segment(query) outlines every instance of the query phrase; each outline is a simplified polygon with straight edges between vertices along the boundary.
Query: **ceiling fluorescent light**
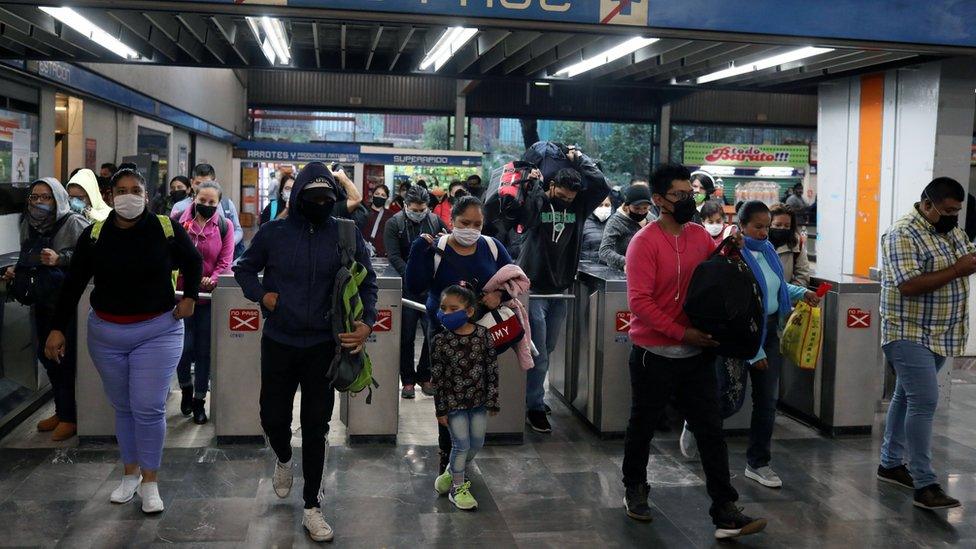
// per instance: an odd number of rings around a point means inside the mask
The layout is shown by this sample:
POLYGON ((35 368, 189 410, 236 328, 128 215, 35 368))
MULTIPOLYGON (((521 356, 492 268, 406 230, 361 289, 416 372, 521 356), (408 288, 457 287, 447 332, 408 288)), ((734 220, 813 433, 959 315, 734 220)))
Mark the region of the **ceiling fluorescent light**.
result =
POLYGON ((42 6, 38 8, 81 34, 124 59, 139 59, 140 55, 134 50, 71 8, 63 7, 46 7, 42 6))
POLYGON ((834 51, 832 48, 804 47, 777 55, 762 59, 753 63, 746 64, 738 66, 734 64, 729 68, 705 75, 697 78, 696 83, 703 84, 752 72, 758 71, 799 60, 834 51))
POLYGON ((420 70, 427 70, 432 67, 435 72, 443 67, 461 48, 477 34, 478 29, 474 28, 456 27, 450 27, 439 38, 434 45, 427 53, 419 65, 420 70))
POLYGON ((658 41, 660 39, 654 38, 635 37, 596 55, 573 65, 562 69, 555 74, 560 75, 565 75, 571 78, 588 71, 616 60, 628 55, 646 46, 658 41))
POLYGON ((255 39, 271 64, 289 64, 292 57, 283 23, 280 19, 264 16, 260 17, 245 17, 255 39))

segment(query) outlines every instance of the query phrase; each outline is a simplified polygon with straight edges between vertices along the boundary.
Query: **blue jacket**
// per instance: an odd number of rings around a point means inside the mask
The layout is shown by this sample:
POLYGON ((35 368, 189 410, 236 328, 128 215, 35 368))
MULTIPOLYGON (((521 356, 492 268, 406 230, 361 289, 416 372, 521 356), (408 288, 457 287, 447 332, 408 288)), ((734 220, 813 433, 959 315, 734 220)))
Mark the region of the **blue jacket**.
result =
MULTIPOLYGON (((294 208, 288 217, 261 225, 250 246, 233 267, 236 279, 248 299, 260 303, 267 292, 276 292, 279 296, 275 311, 263 310, 265 316, 264 335, 281 344, 304 348, 333 340, 331 317, 333 284, 340 266, 340 260, 337 221, 330 217, 321 227, 314 227, 302 215, 299 208, 294 208), (264 270, 263 282, 257 275, 264 270)), ((367 268, 368 274, 360 288, 364 311, 363 322, 370 327, 375 323, 377 294, 376 277, 364 240, 357 230, 356 260, 367 268)), ((292 195, 300 198, 305 186, 296 181, 292 195)))

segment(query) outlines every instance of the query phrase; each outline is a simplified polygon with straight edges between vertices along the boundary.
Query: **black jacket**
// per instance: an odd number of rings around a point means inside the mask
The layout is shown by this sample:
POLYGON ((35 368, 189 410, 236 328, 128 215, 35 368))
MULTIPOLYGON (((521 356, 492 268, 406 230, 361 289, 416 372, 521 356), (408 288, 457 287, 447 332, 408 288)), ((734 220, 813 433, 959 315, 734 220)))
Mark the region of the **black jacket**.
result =
POLYGON ((401 277, 405 275, 407 261, 412 243, 421 234, 430 234, 434 236, 443 232, 448 232, 447 228, 439 217, 430 212, 421 223, 414 223, 408 220, 403 210, 391 217, 384 228, 384 243, 390 264, 394 267, 401 277))

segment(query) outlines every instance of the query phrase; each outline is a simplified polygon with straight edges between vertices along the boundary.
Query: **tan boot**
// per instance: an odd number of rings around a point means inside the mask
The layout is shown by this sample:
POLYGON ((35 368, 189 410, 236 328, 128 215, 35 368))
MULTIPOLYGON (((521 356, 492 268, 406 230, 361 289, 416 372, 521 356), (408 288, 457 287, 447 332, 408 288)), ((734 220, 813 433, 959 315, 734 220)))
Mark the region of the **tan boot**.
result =
POLYGON ((75 436, 77 429, 76 423, 60 422, 52 434, 52 441, 63 441, 75 436))
POLYGON ((55 414, 48 418, 40 421, 37 424, 37 430, 41 432, 46 432, 53 431, 57 427, 59 423, 59 417, 55 414))

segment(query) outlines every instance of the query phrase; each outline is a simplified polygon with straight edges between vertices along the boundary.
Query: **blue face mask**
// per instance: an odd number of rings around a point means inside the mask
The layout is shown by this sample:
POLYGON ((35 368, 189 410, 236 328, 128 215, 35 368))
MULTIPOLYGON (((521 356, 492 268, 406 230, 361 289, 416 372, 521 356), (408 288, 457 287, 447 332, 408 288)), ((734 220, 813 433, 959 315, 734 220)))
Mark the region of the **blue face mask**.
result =
POLYGON ((78 213, 83 213, 87 207, 86 203, 83 199, 75 197, 71 197, 69 200, 69 206, 72 211, 78 213))
POLYGON ((452 313, 445 313, 442 311, 437 311, 437 317, 443 326, 449 330, 453 331, 458 329, 465 325, 468 321, 467 311, 463 310, 459 310, 452 313))

